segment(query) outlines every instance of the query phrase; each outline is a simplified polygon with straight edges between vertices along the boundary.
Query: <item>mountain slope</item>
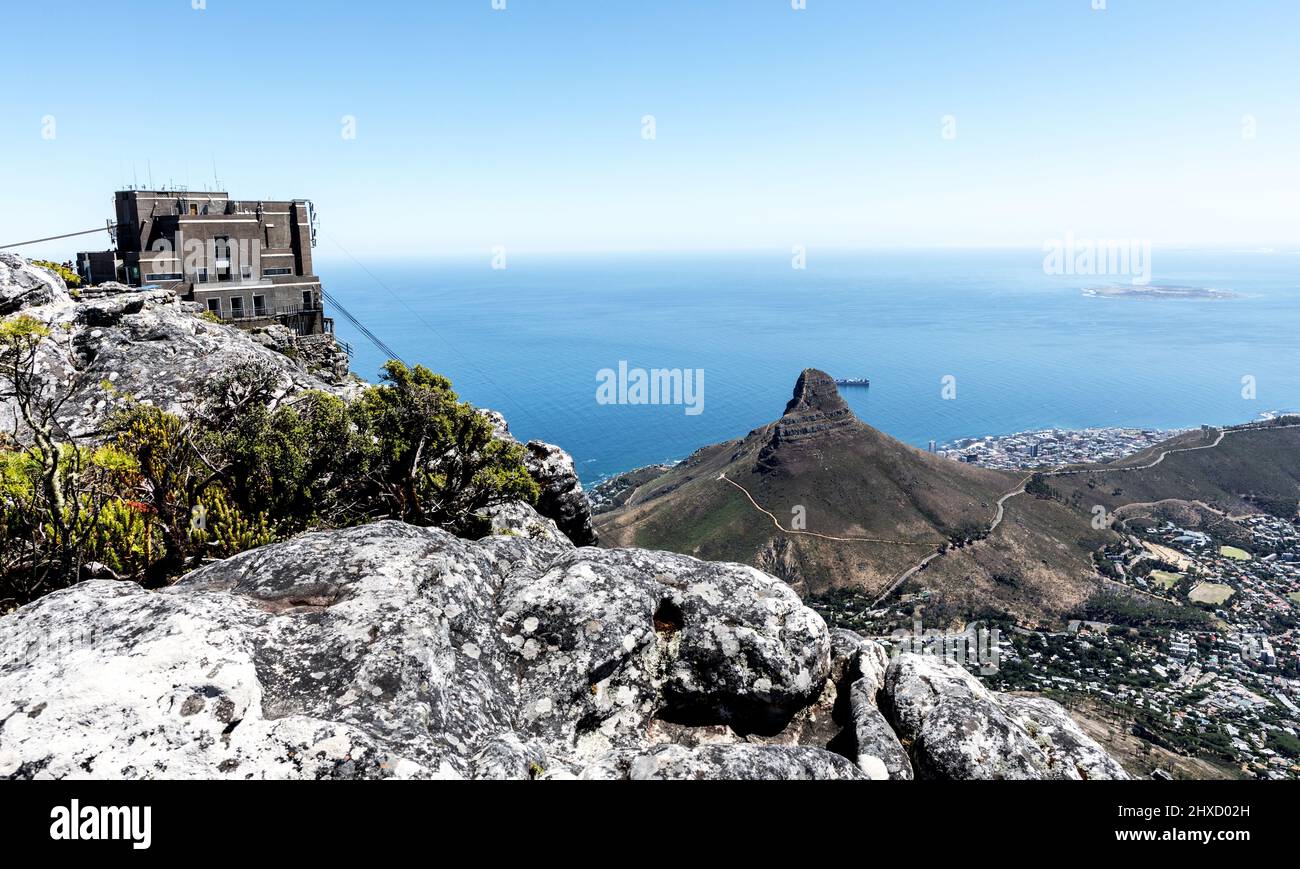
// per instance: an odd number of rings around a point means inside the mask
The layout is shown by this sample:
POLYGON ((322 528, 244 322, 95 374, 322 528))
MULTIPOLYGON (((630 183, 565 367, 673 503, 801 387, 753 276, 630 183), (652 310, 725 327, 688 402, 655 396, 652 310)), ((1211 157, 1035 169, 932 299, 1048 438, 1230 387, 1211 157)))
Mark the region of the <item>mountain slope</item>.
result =
POLYGON ((1300 494, 1300 419, 1284 417, 1276 421, 1229 428, 1200 430, 1181 435, 1114 464, 1086 466, 1087 473, 1065 475, 1053 478, 1050 485, 1072 500, 1105 506, 1110 512, 1122 506, 1176 499, 1200 501, 1221 512, 1235 515, 1261 511, 1265 508, 1279 510, 1279 515, 1295 516, 1300 494))
MULTIPOLYGON (((702 449, 664 475, 639 487, 620 508, 597 517, 602 538, 609 544, 662 548, 710 559, 743 561, 777 574, 807 595, 847 585, 871 594, 883 593, 904 572, 938 549, 984 535, 995 520, 999 498, 1019 487, 1021 476, 953 462, 912 448, 859 421, 841 398, 828 374, 810 369, 803 372, 782 417, 740 439, 702 449)), ((1037 617, 1065 609, 1082 599, 1094 584, 1087 552, 1105 542, 1108 532, 1094 532, 1078 512, 1056 503, 1028 513, 1012 507, 993 534, 999 546, 977 543, 951 549, 928 570, 945 577, 962 609, 1037 617)))

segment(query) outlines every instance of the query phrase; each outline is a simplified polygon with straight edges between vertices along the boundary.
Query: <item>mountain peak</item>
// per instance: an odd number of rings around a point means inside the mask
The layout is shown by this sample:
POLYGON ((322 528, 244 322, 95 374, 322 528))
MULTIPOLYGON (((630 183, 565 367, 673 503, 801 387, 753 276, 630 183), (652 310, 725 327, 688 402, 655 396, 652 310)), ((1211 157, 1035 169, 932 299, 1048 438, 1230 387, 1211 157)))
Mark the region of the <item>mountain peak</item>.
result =
POLYGON ((852 417, 852 412, 839 394, 833 379, 826 373, 817 369, 809 368, 802 371, 795 385, 793 395, 785 409, 784 416, 805 416, 811 414, 846 414, 852 417))
POLYGON ((804 370, 796 383, 792 398, 787 404, 783 416, 776 423, 770 439, 759 455, 760 466, 771 467, 779 463, 775 455, 782 446, 827 436, 840 430, 858 428, 860 424, 850 408, 840 395, 832 378, 822 370, 808 368, 804 370))

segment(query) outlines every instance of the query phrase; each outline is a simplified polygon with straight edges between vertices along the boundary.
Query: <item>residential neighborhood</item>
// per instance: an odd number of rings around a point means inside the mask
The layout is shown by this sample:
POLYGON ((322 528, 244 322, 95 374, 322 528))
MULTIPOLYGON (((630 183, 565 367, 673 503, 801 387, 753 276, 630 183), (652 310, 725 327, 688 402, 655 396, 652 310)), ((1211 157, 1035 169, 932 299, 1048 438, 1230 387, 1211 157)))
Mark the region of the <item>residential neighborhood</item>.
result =
MULTIPOLYGON (((1219 516, 1194 528, 1147 516, 1116 520, 1122 541, 1094 555, 1102 587, 1111 591, 1059 631, 1031 630, 1016 624, 970 624, 964 633, 927 630, 921 642, 916 636, 931 597, 928 591, 903 594, 886 606, 871 608, 851 592, 835 592, 812 603, 831 622, 894 642, 895 650, 924 651, 961 663, 996 690, 1042 693, 1069 705, 1099 709, 1147 743, 1176 755, 1205 760, 1235 776, 1268 779, 1300 779, 1300 524, 1293 518, 1261 514, 1235 517, 1219 516)), ((1080 432, 1044 431, 958 442, 960 455, 945 447, 948 456, 989 466, 1019 468, 1120 458, 1178 433, 1129 429, 1094 429, 1080 432)))
POLYGON ((1186 431, 1125 428, 1090 428, 1079 430, 1048 429, 974 438, 965 438, 942 444, 933 450, 936 454, 966 463, 1001 469, 1026 469, 1108 461, 1124 457, 1160 443, 1186 431))

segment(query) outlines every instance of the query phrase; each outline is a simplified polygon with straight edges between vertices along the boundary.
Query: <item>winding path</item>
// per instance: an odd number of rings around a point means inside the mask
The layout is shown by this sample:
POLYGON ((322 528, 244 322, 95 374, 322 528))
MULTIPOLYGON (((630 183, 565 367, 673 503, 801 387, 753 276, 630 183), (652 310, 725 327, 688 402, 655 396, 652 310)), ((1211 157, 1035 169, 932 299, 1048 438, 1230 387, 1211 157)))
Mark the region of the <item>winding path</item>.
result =
POLYGON ((932 546, 940 545, 930 542, 909 541, 898 539, 863 537, 839 537, 801 530, 787 529, 782 526, 776 516, 758 504, 749 491, 738 483, 729 479, 724 472, 719 474, 718 480, 723 480, 740 490, 755 508, 769 517, 777 529, 787 534, 797 534, 840 542, 861 542, 880 543, 907 546, 932 546))
MULTIPOLYGON (((1165 450, 1153 461, 1145 465, 1123 466, 1066 470, 1064 465, 1050 471, 1040 472, 1043 476, 1065 476, 1095 473, 1124 472, 1150 469, 1162 463, 1169 454, 1196 451, 1218 447, 1229 431, 1254 431, 1260 429, 1240 429, 1236 430, 1220 429, 1217 437, 1213 443, 1194 447, 1176 448, 1165 450)), ((1294 428, 1299 426, 1289 425, 1273 427, 1276 428, 1294 428)))
MULTIPOLYGON (((1010 499, 1024 493, 1027 485, 1034 476, 1052 477, 1136 471, 1149 469, 1160 465, 1169 455, 1215 448, 1219 446, 1228 434, 1253 431, 1300 428, 1300 423, 1291 425, 1220 429, 1213 443, 1190 447, 1182 447, 1163 450, 1153 461, 1140 465, 1071 469, 1065 466, 1030 473, 1013 489, 1005 493, 997 500, 995 512, 985 536, 990 536, 1000 525, 1005 517, 1005 504, 1010 499)), ((944 553, 947 543, 933 543, 874 538, 837 537, 814 532, 785 529, 775 515, 762 507, 744 487, 720 473, 718 478, 741 490, 755 508, 769 517, 777 529, 788 534, 800 534, 839 542, 869 542, 913 546, 928 546, 936 549, 901 573, 866 607, 865 612, 878 606, 912 576, 944 553)), ((1200 502, 1195 502, 1214 512, 1219 512, 1200 502)), ((1130 507, 1139 505, 1125 505, 1114 512, 1130 507)), ((1159 600, 1170 602, 1155 595, 1148 595, 1159 600)), ((1223 514, 1227 519, 1236 518, 1223 514)), ((1127 589, 1132 587, 1118 583, 1127 589)))
MULTIPOLYGON (((1059 466, 1053 469, 1031 473, 1016 488, 999 497, 995 514, 986 536, 991 535, 1001 523, 1005 515, 1005 502, 1011 498, 1024 493, 1026 485, 1036 475, 1047 477, 1134 471, 1149 469, 1159 465, 1171 454, 1196 451, 1218 447, 1228 434, 1251 431, 1279 429, 1300 428, 1300 423, 1291 425, 1230 429, 1220 429, 1213 443, 1190 447, 1182 447, 1163 450, 1156 459, 1146 464, 1120 467, 1108 467, 1077 469, 1067 469, 1068 466, 1059 466)), ((936 552, 899 575, 871 604, 867 609, 875 608, 905 581, 943 552, 936 552)), ((1154 595, 1148 595, 1159 600, 1167 600, 1154 595)), ((1131 588, 1123 583, 1118 583, 1126 588, 1131 588)))

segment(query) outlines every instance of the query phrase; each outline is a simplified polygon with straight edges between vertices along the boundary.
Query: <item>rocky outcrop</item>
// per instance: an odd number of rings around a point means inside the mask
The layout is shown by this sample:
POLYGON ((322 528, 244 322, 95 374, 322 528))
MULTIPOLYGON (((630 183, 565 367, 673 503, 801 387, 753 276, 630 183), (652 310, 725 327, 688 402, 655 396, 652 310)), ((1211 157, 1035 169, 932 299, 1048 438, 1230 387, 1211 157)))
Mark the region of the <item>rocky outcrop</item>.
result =
MULTIPOLYGON (((1000 699, 944 666, 905 658, 887 667, 882 647, 845 631, 832 632, 785 584, 754 569, 659 552, 576 548, 562 536, 503 533, 470 542, 434 529, 385 522, 341 531, 310 534, 208 565, 158 593, 121 581, 93 580, 47 596, 0 620, 0 777, 210 778, 906 778, 907 755, 885 718, 867 714, 877 702, 912 744, 918 775, 1089 778, 1115 777, 1116 768, 1052 703, 1000 699), (941 721, 963 720, 960 731, 940 728, 941 721)), ((503 530, 544 520, 524 507, 502 518, 503 530)))
POLYGON ((858 766, 871 779, 911 780, 915 776, 909 756, 880 708, 879 697, 885 686, 888 657, 883 647, 876 643, 863 642, 858 649, 855 660, 857 678, 851 684, 849 697, 858 766))
POLYGON ((840 395, 833 379, 825 372, 815 369, 805 369, 797 380, 792 398, 787 404, 782 417, 776 424, 776 432, 780 439, 787 442, 800 440, 822 433, 852 426, 856 418, 847 404, 840 395))
POLYGON ((255 342, 297 361, 304 370, 332 384, 341 385, 355 379, 350 376, 350 360, 348 350, 329 333, 298 335, 283 325, 274 324, 251 329, 248 333, 255 342))
POLYGON ((468 777, 473 775, 580 774, 589 767, 617 768, 609 753, 644 749, 647 726, 657 715, 748 728, 791 716, 821 689, 830 665, 826 625, 778 580, 737 565, 712 564, 670 554, 596 549, 507 535, 470 543, 437 530, 385 522, 344 531, 314 534, 249 552, 194 572, 165 592, 149 592, 127 582, 92 581, 49 595, 0 621, 0 775, 24 777, 468 777))
MULTIPOLYGON (((530 440, 526 446, 525 465, 541 489, 536 506, 538 513, 553 520, 574 544, 580 546, 595 546, 599 541, 593 524, 591 507, 576 471, 572 457, 560 447, 537 440, 530 440)), ((496 437, 516 442, 503 415, 493 410, 482 410, 483 415, 491 421, 496 437)))
POLYGON ((71 298, 63 280, 47 270, 30 265, 21 257, 7 253, 0 253, 0 317, 17 312, 23 308, 49 304, 59 301, 68 302, 71 298))
MULTIPOLYGON (((294 337, 282 326, 258 336, 200 317, 198 307, 165 290, 141 290, 112 283, 84 289, 74 299, 60 279, 11 255, 0 255, 0 288, 28 288, 25 292, 3 290, 4 298, 16 301, 0 314, 27 315, 45 323, 52 335, 41 346, 40 366, 54 393, 69 395, 58 420, 72 436, 94 435, 113 411, 130 399, 182 413, 195 402, 205 383, 232 365, 256 361, 279 373, 281 396, 308 389, 318 389, 349 397, 359 389, 359 381, 321 378, 296 357, 294 337)), ((13 410, 0 402, 0 423, 13 430, 13 410)))
POLYGON ((800 375, 782 417, 770 427, 770 435, 757 456, 757 466, 768 471, 781 467, 783 448, 807 442, 822 441, 841 433, 851 433, 862 426, 840 394, 832 378, 826 373, 816 369, 805 369, 800 375))
MULTIPOLYGON (((93 437, 112 413, 134 400, 183 415, 196 401, 208 382, 234 365, 256 362, 280 374, 277 400, 312 388, 347 398, 355 397, 367 384, 349 373, 347 352, 329 335, 297 336, 280 324, 245 331, 205 318, 197 305, 180 301, 169 290, 142 290, 113 283, 86 288, 74 299, 60 278, 15 256, 0 253, 0 315, 24 313, 48 325, 52 336, 42 343, 40 365, 53 394, 70 394, 58 419, 70 437, 93 437)), ((588 504, 571 457, 559 447, 532 440, 527 446, 526 465, 542 490, 537 508, 578 545, 595 545, 596 537, 588 504)), ((0 430, 14 431, 18 424, 13 409, 0 400, 0 430)), ((501 435, 513 440, 502 416, 487 411, 501 435)))
POLYGON ((646 750, 624 750, 612 752, 581 771, 581 779, 632 780, 852 780, 865 778, 851 761, 838 755, 805 746, 739 745, 710 745, 692 749, 666 743, 646 750))
POLYGON ((575 469, 572 457, 560 447, 537 440, 531 440, 526 445, 527 452, 525 463, 531 475, 538 483, 541 490, 537 503, 538 512, 555 520, 557 524, 577 546, 595 546, 598 540, 592 521, 590 507, 575 469))
POLYGON ((294 350, 308 371, 332 383, 342 383, 348 381, 350 374, 350 363, 349 350, 339 343, 332 334, 296 336, 294 350))
POLYGON ((566 544, 570 542, 553 520, 541 515, 531 506, 523 502, 513 501, 487 508, 482 515, 490 522, 490 533, 496 535, 511 535, 566 544))
POLYGON ((1071 720, 1059 704, 1040 698, 1031 699, 994 694, 964 669, 924 656, 904 654, 890 664, 885 676, 886 707, 897 734, 910 743, 917 770, 923 777, 957 779, 1128 779, 1129 775, 1071 720))

